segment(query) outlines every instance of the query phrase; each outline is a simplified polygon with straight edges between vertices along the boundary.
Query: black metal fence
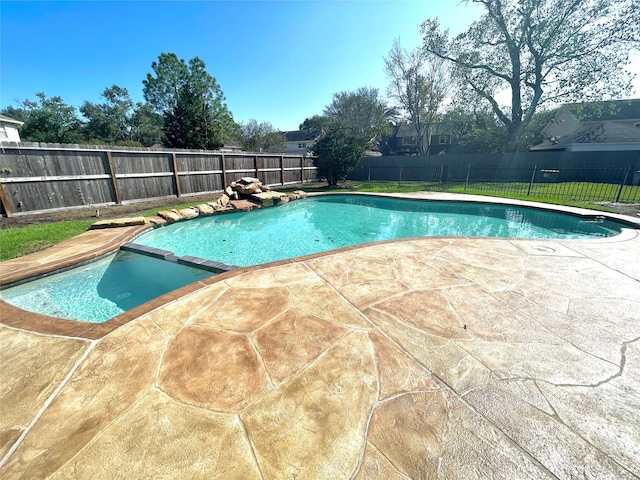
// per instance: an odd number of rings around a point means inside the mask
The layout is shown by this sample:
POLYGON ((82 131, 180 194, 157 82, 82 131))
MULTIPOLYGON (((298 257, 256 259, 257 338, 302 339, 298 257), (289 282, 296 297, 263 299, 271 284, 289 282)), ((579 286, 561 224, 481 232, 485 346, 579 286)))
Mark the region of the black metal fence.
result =
POLYGON ((370 181, 391 181, 411 189, 457 192, 503 196, 528 197, 533 200, 537 197, 552 198, 562 202, 580 201, 591 202, 620 202, 635 203, 640 202, 640 152, 609 152, 605 155, 595 156, 590 152, 586 155, 570 155, 565 152, 553 152, 557 155, 522 154, 413 157, 367 157, 349 177, 353 180, 370 181))

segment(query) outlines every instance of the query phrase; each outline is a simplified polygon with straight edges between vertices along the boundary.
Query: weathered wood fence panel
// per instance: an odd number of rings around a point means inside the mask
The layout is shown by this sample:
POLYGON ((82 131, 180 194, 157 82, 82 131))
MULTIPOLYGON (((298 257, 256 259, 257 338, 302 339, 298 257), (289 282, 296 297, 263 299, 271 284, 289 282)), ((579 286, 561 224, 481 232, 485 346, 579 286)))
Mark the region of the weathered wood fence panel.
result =
POLYGON ((249 153, 224 153, 215 151, 157 150, 116 147, 102 147, 56 144, 21 143, 17 144, 3 144, 0 149, 0 198, 1 214, 8 215, 85 206, 95 206, 221 191, 230 183, 244 176, 256 177, 270 186, 316 181, 316 170, 311 160, 297 155, 249 153))

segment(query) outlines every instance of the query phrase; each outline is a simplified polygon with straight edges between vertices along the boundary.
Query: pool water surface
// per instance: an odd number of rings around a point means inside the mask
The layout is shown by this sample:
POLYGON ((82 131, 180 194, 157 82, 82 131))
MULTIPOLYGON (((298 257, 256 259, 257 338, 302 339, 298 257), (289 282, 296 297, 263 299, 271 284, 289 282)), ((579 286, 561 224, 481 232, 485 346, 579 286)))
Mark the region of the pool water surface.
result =
POLYGON ((577 239, 613 236, 619 233, 623 224, 596 218, 582 219, 578 216, 531 208, 466 202, 422 201, 359 195, 325 195, 289 203, 279 207, 221 216, 204 217, 159 228, 136 239, 136 243, 173 252, 178 256, 189 255, 239 266, 247 266, 296 257, 374 241, 427 236, 463 236, 484 237, 577 239))
POLYGON ((120 251, 93 262, 0 291, 0 298, 22 309, 64 319, 101 323, 126 311, 176 289, 212 275, 211 272, 125 251, 120 251))

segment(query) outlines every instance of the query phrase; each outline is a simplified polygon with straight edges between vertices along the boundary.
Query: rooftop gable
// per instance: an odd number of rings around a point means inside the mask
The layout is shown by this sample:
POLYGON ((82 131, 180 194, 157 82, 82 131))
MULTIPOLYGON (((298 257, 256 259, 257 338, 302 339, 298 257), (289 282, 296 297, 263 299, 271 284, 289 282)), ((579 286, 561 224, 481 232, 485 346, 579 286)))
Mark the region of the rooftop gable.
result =
POLYGON ((617 100, 566 104, 559 108, 565 109, 572 113, 579 121, 583 122, 611 121, 616 122, 630 120, 640 119, 640 99, 629 99, 627 100, 617 100))
POLYGON ((6 123, 15 124, 19 126, 24 124, 25 123, 11 118, 4 115, 0 114, 0 121, 4 122, 2 123, 6 123))
POLYGON ((302 130, 282 132, 286 141, 291 142, 311 141, 315 141, 321 134, 321 130, 317 129, 311 130, 302 130))

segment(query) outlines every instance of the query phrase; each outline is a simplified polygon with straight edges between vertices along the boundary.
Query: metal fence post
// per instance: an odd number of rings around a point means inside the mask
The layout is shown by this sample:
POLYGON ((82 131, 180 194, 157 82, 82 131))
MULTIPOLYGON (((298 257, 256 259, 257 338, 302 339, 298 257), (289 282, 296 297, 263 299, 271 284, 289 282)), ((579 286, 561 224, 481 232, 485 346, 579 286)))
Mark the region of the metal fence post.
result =
POLYGON ((471 164, 469 164, 468 167, 468 169, 466 177, 464 191, 466 191, 468 187, 469 180, 471 168, 471 164))
POLYGON ((529 196, 533 185, 537 169, 537 163, 534 167, 534 168, 530 182, 527 194, 527 196, 529 196))
POLYGON ((628 176, 629 173, 631 169, 631 165, 627 165, 624 176, 619 188, 615 201, 615 203, 618 203, 620 199, 621 194, 623 190, 623 188, 626 183, 628 176))

